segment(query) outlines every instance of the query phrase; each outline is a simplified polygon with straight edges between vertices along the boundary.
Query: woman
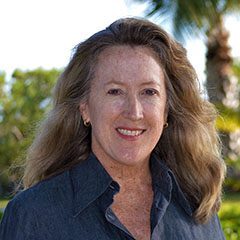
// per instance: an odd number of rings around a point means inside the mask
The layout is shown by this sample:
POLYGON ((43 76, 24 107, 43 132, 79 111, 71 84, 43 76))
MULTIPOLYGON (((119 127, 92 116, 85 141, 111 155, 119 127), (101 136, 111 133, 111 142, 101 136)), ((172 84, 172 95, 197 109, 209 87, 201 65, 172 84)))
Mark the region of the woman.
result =
POLYGON ((185 49, 169 37, 166 32, 154 24, 145 20, 128 18, 116 21, 104 30, 97 33, 76 47, 72 59, 56 84, 53 109, 43 123, 32 146, 29 151, 24 178, 25 190, 14 198, 7 207, 1 225, 0 236, 2 240, 43 239, 139 239, 185 239, 206 239, 219 240, 224 238, 216 213, 219 209, 222 183, 224 178, 225 166, 220 157, 218 139, 214 124, 216 112, 212 105, 200 97, 196 73, 187 59, 185 49))

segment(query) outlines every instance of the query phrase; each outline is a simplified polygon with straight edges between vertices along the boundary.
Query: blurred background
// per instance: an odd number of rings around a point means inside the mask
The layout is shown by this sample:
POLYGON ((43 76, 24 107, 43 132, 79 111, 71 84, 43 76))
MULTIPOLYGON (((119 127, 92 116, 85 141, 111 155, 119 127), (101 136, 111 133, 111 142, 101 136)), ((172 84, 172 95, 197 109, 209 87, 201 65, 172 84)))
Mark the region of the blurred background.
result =
POLYGON ((216 122, 217 127, 224 145, 222 153, 228 166, 227 177, 224 188, 224 201, 219 215, 227 239, 240 239, 240 99, 240 0, 161 0, 90 0, 86 1, 76 0, 0 0, 0 27, 1 31, 0 46, 0 217, 8 201, 13 195, 13 191, 20 180, 26 151, 34 135, 34 130, 51 106, 51 97, 52 89, 57 78, 70 59, 73 47, 96 32, 104 28, 117 19, 123 17, 144 17, 160 25, 187 48, 189 58, 198 74, 203 96, 215 104, 220 114, 216 122))

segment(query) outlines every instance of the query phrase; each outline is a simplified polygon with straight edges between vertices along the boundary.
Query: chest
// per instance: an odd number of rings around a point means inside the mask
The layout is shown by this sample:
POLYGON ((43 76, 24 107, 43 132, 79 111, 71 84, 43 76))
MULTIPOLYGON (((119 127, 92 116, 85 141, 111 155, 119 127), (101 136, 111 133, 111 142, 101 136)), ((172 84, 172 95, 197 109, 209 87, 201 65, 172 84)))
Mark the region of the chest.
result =
MULTIPOLYGON (((107 221, 98 203, 93 203, 76 216, 69 215, 70 209, 66 210, 53 205, 52 209, 56 214, 49 214, 50 208, 37 209, 37 215, 34 214, 34 218, 31 218, 21 231, 22 232, 27 232, 32 231, 30 239, 72 240, 97 240, 113 240, 132 239, 125 234, 112 224, 107 221)), ((197 225, 192 222, 190 218, 186 215, 182 209, 175 205, 170 204, 163 213, 164 205, 160 210, 155 209, 159 213, 153 214, 152 221, 157 223, 153 230, 151 238, 153 240, 169 239, 172 240, 217 240, 225 240, 221 232, 217 218, 212 219, 208 224, 202 225, 197 225)), ((113 210, 119 219, 134 237, 136 240, 150 240, 150 226, 150 214, 148 206, 141 209, 137 205, 135 210, 134 206, 123 212, 122 208, 112 204, 113 210), (144 212, 146 214, 140 214, 144 212)), ((147 198, 141 200, 147 202, 151 201, 147 198)), ((27 237, 23 238, 19 237, 15 239, 27 239, 27 237)))
POLYGON ((112 206, 113 211, 120 221, 137 240, 143 240, 150 239, 151 234, 151 230, 150 215, 153 198, 153 194, 151 189, 144 193, 140 192, 137 194, 129 194, 128 197, 123 195, 117 196, 112 206))

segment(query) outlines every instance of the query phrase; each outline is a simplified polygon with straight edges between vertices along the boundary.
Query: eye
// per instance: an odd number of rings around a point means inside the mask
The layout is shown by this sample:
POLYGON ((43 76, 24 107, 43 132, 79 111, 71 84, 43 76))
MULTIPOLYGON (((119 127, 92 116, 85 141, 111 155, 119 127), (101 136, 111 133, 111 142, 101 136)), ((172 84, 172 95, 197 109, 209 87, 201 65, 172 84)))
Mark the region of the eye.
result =
POLYGON ((107 94, 112 95, 118 95, 122 94, 122 93, 121 89, 111 89, 107 91, 107 94))
POLYGON ((151 96, 159 94, 157 93, 159 92, 155 89, 144 89, 142 94, 143 94, 151 96))

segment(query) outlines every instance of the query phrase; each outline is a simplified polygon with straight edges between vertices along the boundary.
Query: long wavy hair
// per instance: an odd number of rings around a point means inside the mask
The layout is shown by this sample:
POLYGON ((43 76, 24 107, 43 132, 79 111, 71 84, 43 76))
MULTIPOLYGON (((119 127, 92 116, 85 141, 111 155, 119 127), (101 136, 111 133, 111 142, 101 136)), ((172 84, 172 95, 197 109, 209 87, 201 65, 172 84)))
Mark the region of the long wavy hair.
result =
POLYGON ((195 208, 194 218, 197 222, 204 223, 220 208, 222 183, 225 175, 225 165, 221 158, 219 139, 214 125, 217 113, 213 105, 201 97, 199 85, 195 71, 187 58, 185 49, 158 26, 146 20, 133 18, 124 18, 116 21, 104 30, 97 33, 75 47, 72 57, 68 65, 56 83, 53 99, 53 107, 39 128, 34 141, 28 152, 23 182, 26 189, 42 180, 58 174, 72 167, 87 158, 91 150, 91 129, 84 126, 79 109, 79 105, 88 98, 90 88, 99 54, 106 48, 119 45, 142 46, 152 49, 159 58, 159 63, 164 70, 167 91, 168 127, 164 131, 154 151, 167 165, 174 173, 186 197, 195 208))

